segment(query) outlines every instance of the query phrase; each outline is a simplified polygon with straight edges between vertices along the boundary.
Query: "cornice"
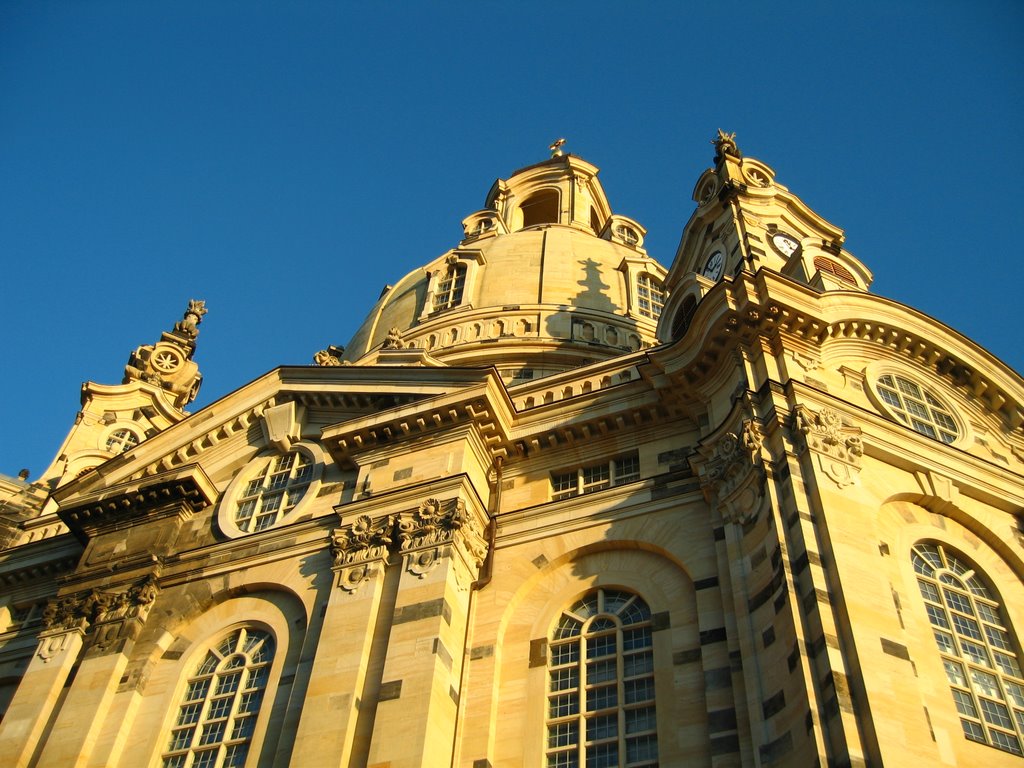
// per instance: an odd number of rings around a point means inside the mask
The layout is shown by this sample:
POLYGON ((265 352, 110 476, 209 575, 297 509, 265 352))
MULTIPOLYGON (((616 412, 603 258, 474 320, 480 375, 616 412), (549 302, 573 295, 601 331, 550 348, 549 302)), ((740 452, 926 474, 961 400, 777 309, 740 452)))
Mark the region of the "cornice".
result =
POLYGON ((74 483, 57 490, 53 497, 58 505, 58 516, 79 539, 84 541, 97 532, 131 525, 143 517, 152 519, 170 516, 189 517, 196 511, 212 503, 217 497, 217 488, 199 465, 192 464, 138 481, 129 481, 91 493, 79 494, 74 483))
POLYGON ((479 383, 452 392, 422 399, 378 413, 326 427, 322 430, 321 437, 324 446, 340 466, 349 466, 355 463, 358 455, 386 444, 405 439, 425 436, 466 425, 474 427, 493 456, 505 456, 509 451, 508 435, 513 418, 513 406, 496 372, 492 370, 476 371, 479 383))
POLYGON ((710 378, 712 371, 728 358, 728 352, 742 344, 754 344, 758 338, 782 337, 820 350, 835 342, 860 342, 877 351, 930 369, 971 393, 1001 417, 1011 430, 1018 430, 1024 422, 1024 383, 1014 372, 976 344, 932 318, 892 300, 861 292, 830 291, 821 294, 773 271, 763 269, 755 273, 744 272, 736 278, 722 280, 699 303, 690 328, 681 340, 648 352, 653 363, 667 373, 675 385, 697 386, 710 378))

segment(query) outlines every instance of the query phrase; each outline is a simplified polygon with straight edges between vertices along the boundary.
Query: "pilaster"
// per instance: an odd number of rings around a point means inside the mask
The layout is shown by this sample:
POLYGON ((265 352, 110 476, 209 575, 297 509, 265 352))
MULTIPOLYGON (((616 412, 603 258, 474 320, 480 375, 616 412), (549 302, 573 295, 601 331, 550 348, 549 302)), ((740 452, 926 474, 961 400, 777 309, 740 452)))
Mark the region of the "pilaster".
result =
POLYGON ((487 548, 482 535, 485 513, 481 508, 470 509, 462 498, 426 499, 416 511, 402 513, 397 520, 401 572, 369 754, 369 764, 410 767, 446 765, 451 761, 460 695, 461 668, 464 660, 471 584, 477 577, 487 548))
MULTIPOLYGON (((323 623, 293 751, 293 766, 306 765, 310 755, 318 755, 318 765, 348 767, 359 727, 360 712, 368 713, 372 706, 372 689, 380 685, 373 679, 371 654, 383 612, 395 598, 386 596, 386 565, 393 539, 395 516, 385 515, 375 518, 362 514, 352 524, 340 527, 332 536, 333 584, 326 603, 323 623)), ((389 615, 384 630, 391 628, 389 615)))

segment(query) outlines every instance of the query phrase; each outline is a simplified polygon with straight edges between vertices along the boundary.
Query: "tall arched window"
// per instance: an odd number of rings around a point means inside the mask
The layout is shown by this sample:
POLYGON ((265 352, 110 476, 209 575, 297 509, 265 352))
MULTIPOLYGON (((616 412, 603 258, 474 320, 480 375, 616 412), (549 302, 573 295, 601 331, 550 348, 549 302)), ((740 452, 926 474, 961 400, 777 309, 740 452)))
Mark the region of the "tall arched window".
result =
POLYGON ((162 768, 241 768, 245 763, 274 655, 274 641, 269 633, 258 629, 236 629, 210 649, 189 679, 163 755, 162 768))
POLYGON ((619 590, 598 589, 588 593, 563 613, 551 637, 549 653, 546 756, 548 768, 582 766, 597 768, 624 766, 655 766, 658 758, 655 709, 653 642, 650 609, 639 596, 619 590))
POLYGON ((461 304, 465 285, 467 268, 465 264, 454 261, 448 264, 444 274, 439 277, 434 296, 434 312, 455 307, 461 304))
POLYGON ((912 559, 919 587, 966 738, 991 745, 1022 756, 1021 740, 1024 735, 1024 682, 1019 661, 1020 653, 996 596, 973 566, 955 551, 934 543, 920 543, 913 547, 912 559))

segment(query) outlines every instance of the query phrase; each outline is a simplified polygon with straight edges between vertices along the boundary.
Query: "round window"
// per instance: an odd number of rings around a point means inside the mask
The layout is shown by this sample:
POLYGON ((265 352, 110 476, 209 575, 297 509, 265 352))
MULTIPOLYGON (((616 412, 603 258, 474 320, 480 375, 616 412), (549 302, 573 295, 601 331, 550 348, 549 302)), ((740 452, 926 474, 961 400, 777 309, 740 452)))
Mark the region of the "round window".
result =
POLYGON ((127 451, 139 444, 139 438, 137 434, 130 429, 122 428, 114 431, 107 437, 105 444, 106 450, 116 454, 121 454, 127 451))
POLYGON ((920 433, 948 444, 955 442, 959 435, 959 430, 950 410, 929 391, 909 379, 893 374, 886 374, 878 377, 876 383, 876 392, 893 416, 899 421, 920 433))
POLYGON ((242 531, 247 533, 266 529, 274 525, 295 508, 304 497, 314 479, 314 463, 308 456, 298 451, 290 452, 257 459, 257 467, 254 475, 244 482, 233 502, 232 513, 233 523, 242 531))

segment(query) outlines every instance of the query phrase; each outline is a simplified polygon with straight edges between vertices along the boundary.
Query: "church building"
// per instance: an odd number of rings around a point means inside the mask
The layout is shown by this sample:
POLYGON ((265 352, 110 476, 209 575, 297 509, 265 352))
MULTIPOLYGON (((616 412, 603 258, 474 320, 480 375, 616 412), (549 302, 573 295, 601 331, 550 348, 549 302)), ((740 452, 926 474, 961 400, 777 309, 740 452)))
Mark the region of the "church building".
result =
POLYGON ((643 225, 613 210, 593 164, 552 144, 551 157, 494 182, 457 243, 386 288, 348 345, 318 351, 309 366, 280 367, 189 414, 202 377, 194 357, 207 307, 199 299, 155 342, 132 351, 121 384, 84 383, 79 416, 42 477, 0 478, 0 762, 24 768, 484 768, 826 766, 1022 766, 1024 751, 1024 379, 997 358, 934 318, 871 292, 872 270, 845 248, 843 230, 822 218, 720 130, 711 167, 695 179, 692 214, 667 268, 647 253, 643 225))

